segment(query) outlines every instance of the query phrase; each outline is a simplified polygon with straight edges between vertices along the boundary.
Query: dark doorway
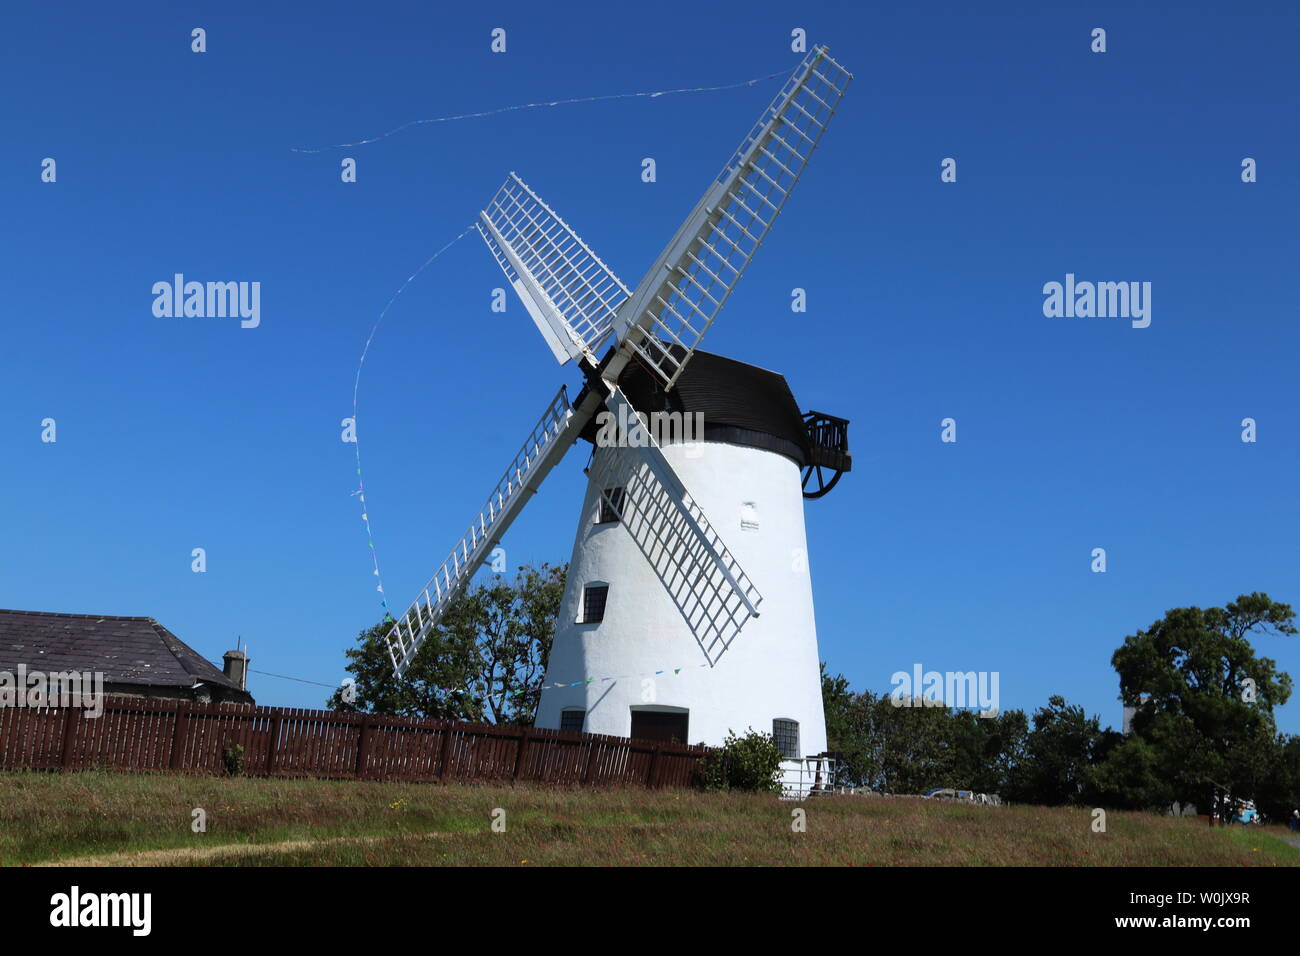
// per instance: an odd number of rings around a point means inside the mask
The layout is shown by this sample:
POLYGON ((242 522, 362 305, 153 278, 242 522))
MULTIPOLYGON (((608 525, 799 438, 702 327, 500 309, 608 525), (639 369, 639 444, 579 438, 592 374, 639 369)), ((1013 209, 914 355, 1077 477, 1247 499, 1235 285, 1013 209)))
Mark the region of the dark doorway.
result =
POLYGON ((679 713, 637 710, 631 712, 631 737, 637 739, 664 742, 687 743, 688 723, 688 713, 684 712, 679 713))

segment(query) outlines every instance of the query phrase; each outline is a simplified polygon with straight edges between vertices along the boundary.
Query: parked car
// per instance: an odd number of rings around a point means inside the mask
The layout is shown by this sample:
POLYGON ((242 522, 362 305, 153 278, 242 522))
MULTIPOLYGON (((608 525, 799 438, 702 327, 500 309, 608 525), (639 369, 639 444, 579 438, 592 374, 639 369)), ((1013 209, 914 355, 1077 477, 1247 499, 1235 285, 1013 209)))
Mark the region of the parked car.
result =
POLYGON ((938 799, 959 800, 969 802, 974 802, 975 798, 973 791, 965 790, 958 790, 950 788, 935 788, 922 795, 926 798, 938 799))

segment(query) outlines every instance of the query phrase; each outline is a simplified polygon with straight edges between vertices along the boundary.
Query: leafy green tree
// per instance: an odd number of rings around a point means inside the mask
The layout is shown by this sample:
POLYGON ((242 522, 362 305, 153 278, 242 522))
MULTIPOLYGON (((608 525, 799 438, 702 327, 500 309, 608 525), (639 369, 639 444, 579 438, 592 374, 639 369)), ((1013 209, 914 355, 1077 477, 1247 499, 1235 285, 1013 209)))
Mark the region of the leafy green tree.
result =
POLYGON ((981 717, 968 709, 954 713, 950 732, 954 757, 950 783, 944 785, 978 792, 1008 795, 1015 789, 1015 782, 1024 764, 1029 731, 1027 717, 1022 710, 1001 711, 996 717, 981 717))
POLYGON ((837 755, 836 776, 838 785, 848 787, 867 787, 873 775, 864 725, 861 697, 850 689, 848 680, 841 674, 833 676, 828 675, 824 661, 821 665, 821 678, 828 751, 837 755))
POLYGON ((1102 749, 1104 753, 1094 767, 1092 777, 1095 799, 1098 805, 1122 809, 1161 809, 1169 807, 1175 799, 1175 788, 1162 776, 1160 751, 1155 743, 1136 735, 1123 736, 1112 731, 1106 734, 1102 749))
POLYGON ((1256 795, 1257 807, 1271 820, 1281 822, 1288 820, 1296 809, 1300 809, 1300 735, 1282 735, 1277 741, 1274 760, 1269 773, 1256 795))
POLYGON ((389 620, 361 632, 356 647, 346 650, 354 686, 336 691, 327 702, 333 710, 529 725, 533 723, 563 593, 567 566, 553 567, 545 563, 539 568, 521 567, 512 581, 498 576, 469 590, 454 602, 420 648, 401 679, 396 678, 383 640, 393 625, 389 620))
POLYGON ((1152 776, 1166 782, 1164 788, 1147 788, 1149 799, 1189 801, 1208 808, 1214 784, 1227 787, 1234 795, 1253 799, 1277 764, 1279 747, 1273 711, 1289 699, 1293 681, 1268 657, 1257 657, 1248 634, 1296 635, 1293 609, 1256 591, 1220 608, 1175 608, 1147 629, 1128 637, 1111 659, 1119 675, 1122 702, 1137 709, 1132 722, 1133 734, 1149 747, 1141 751, 1135 746, 1119 748, 1130 772, 1146 761, 1152 776))
POLYGON ((1008 796, 1016 801, 1048 805, 1075 804, 1088 801, 1096 790, 1093 767, 1102 746, 1103 736, 1098 717, 1089 718, 1081 706, 1070 706, 1060 695, 1053 695, 1045 706, 1033 714, 1033 729, 1026 738, 1024 756, 1008 796))
POLYGON ((899 700, 891 694, 874 695, 867 691, 864 702, 868 706, 871 757, 878 772, 876 789, 894 793, 921 793, 936 787, 966 786, 965 781, 956 781, 957 754, 951 738, 953 715, 945 706, 924 704, 921 698, 899 700))
POLYGON ((982 718, 969 711, 953 711, 941 706, 896 706, 891 694, 854 693, 843 675, 828 675, 823 664, 822 682, 829 751, 838 754, 837 777, 838 784, 896 793, 919 793, 935 787, 949 787, 1004 794, 1023 756, 1028 724, 1023 711, 1004 711, 994 718, 982 718))

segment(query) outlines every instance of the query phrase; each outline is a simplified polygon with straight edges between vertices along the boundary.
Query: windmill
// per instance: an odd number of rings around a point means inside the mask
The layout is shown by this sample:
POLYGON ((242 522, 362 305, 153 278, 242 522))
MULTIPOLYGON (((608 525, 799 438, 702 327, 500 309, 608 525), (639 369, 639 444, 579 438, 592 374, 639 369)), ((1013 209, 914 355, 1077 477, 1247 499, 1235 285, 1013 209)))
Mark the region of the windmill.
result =
POLYGON ((636 287, 631 290, 524 181, 512 172, 478 217, 477 229, 560 365, 576 361, 586 381, 573 403, 561 387, 463 537, 386 637, 388 651, 399 676, 552 469, 580 438, 593 442, 587 489, 537 719, 538 726, 687 742, 720 743, 730 728, 771 730, 790 761, 825 750, 825 732, 802 500, 823 496, 851 466, 845 420, 815 412, 801 414, 783 376, 698 349, 802 173, 852 78, 820 45, 801 62, 636 287), (703 421, 702 433, 663 436, 654 423, 703 421))

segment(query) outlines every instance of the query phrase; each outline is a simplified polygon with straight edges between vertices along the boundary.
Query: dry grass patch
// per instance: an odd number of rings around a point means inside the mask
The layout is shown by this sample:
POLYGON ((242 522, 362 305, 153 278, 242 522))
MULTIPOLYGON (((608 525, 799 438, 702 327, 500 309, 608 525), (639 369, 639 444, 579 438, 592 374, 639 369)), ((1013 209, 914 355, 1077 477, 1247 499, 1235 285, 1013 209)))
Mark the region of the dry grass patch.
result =
POLYGON ((370 782, 87 773, 66 774, 0 773, 0 860, 7 864, 204 865, 845 865, 860 866, 971 865, 1186 866, 1297 865, 1300 850, 1283 841, 1284 828, 1210 829, 1194 821, 1111 811, 1105 834, 1092 832, 1092 814, 1086 809, 1019 806, 992 808, 908 798, 834 797, 806 802, 807 832, 791 831, 793 804, 758 795, 629 790, 598 791, 370 782), (194 808, 207 811, 207 833, 191 832, 194 808), (493 811, 505 809, 506 832, 492 832, 493 811))

